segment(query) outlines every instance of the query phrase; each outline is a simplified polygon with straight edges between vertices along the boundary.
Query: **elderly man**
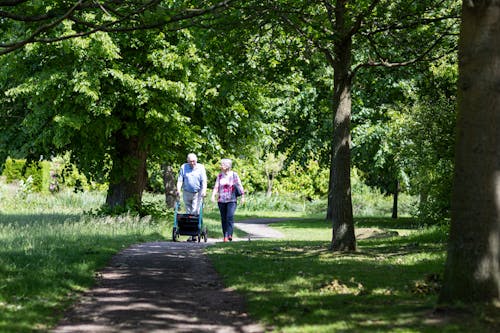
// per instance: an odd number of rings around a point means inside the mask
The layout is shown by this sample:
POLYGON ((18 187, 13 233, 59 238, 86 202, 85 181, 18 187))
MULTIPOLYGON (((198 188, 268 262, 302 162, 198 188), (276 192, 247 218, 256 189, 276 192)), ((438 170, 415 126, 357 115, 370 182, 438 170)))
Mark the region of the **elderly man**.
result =
POLYGON ((177 182, 177 195, 180 196, 181 188, 183 193, 183 199, 187 214, 198 215, 202 198, 206 196, 207 186, 207 180, 206 171, 204 165, 197 163, 197 156, 193 153, 189 153, 187 156, 187 163, 185 163, 181 166, 177 182))

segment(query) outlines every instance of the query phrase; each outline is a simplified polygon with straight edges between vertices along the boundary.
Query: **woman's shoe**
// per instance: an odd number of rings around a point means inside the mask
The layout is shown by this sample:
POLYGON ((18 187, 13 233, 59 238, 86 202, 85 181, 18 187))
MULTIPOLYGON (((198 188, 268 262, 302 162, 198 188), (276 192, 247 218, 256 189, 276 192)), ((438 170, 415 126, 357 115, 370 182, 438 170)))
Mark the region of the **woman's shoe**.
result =
POLYGON ((224 237, 223 242, 227 242, 228 241, 228 237, 224 237))
POLYGON ((230 236, 228 236, 228 240, 231 241, 232 241, 232 235, 230 236))

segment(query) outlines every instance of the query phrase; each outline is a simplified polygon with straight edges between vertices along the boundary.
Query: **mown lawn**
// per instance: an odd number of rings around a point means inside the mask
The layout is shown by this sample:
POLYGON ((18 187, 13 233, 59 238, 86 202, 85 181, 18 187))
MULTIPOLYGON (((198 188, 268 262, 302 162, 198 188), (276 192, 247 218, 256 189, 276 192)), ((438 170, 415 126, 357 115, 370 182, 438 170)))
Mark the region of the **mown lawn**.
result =
POLYGON ((228 286, 244 294, 248 301, 248 310, 253 317, 262 321, 273 331, 278 332, 500 332, 499 308, 467 308, 444 316, 435 309, 436 300, 444 265, 445 253, 446 228, 433 227, 419 230, 412 219, 361 218, 356 220, 357 231, 370 230, 370 238, 358 240, 358 251, 354 253, 332 253, 328 249, 331 232, 329 225, 321 220, 290 221, 272 225, 286 235, 286 240, 269 240, 219 244, 206 250, 228 286))

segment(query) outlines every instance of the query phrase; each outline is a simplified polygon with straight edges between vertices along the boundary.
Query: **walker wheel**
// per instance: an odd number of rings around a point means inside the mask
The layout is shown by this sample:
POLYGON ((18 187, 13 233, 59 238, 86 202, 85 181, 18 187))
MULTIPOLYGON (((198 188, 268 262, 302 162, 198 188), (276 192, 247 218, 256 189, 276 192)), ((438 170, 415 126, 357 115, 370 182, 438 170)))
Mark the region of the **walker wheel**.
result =
POLYGON ((179 232, 178 234, 177 228, 174 227, 172 233, 172 239, 174 242, 178 241, 179 237, 179 232))
POLYGON ((204 239, 204 242, 207 242, 208 236, 207 228, 205 227, 204 227, 202 235, 204 239))

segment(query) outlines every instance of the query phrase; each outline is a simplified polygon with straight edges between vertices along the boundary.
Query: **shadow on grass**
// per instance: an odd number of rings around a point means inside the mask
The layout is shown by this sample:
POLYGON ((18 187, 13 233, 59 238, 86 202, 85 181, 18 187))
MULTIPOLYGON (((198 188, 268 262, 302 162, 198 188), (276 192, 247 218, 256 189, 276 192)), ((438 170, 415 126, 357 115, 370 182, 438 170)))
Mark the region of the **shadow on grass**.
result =
POLYGON ((229 287, 235 288, 247 296, 250 313, 279 331, 308 332, 436 332, 469 332, 474 331, 489 332, 485 323, 474 320, 459 320, 455 322, 444 322, 437 325, 430 318, 433 312, 440 281, 432 280, 441 275, 444 264, 444 251, 438 251, 429 244, 425 244, 421 239, 423 246, 400 251, 400 246, 387 242, 385 246, 381 243, 374 244, 368 243, 357 253, 332 253, 327 250, 327 243, 306 241, 281 241, 247 242, 222 246, 218 249, 209 249, 213 261, 229 287))
POLYGON ((355 227, 375 227, 379 228, 402 229, 416 229, 420 228, 420 226, 415 218, 406 217, 394 219, 387 217, 357 217, 354 219, 355 227))
POLYGON ((76 221, 80 219, 82 215, 80 214, 0 214, 0 225, 18 225, 18 226, 35 224, 42 224, 47 225, 60 224, 64 223, 68 221, 76 221))
POLYGON ((2 214, 0 218, 0 227, 5 226, 0 252, 0 332, 26 332, 43 331, 55 323, 61 310, 75 298, 76 294, 93 285, 95 278, 95 272, 105 266, 113 255, 125 247, 132 244, 163 238, 160 234, 153 232, 147 234, 142 230, 134 230, 130 228, 117 226, 112 230, 100 232, 97 225, 84 226, 87 222, 80 221, 81 215, 59 214, 6 215, 2 214))
MULTIPOLYGON (((357 217, 354 219, 355 227, 389 229, 419 229, 420 227, 414 218, 402 218, 396 219, 380 217, 357 217)), ((326 219, 310 218, 289 218, 288 221, 286 217, 281 220, 283 221, 276 222, 281 226, 292 229, 309 228, 316 229, 331 228, 331 221, 327 221, 326 219)), ((255 216, 255 219, 268 219, 265 217, 259 216, 255 216)), ((252 219, 252 216, 245 216, 240 219, 252 219)), ((274 218, 270 217, 271 221, 274 218)))

